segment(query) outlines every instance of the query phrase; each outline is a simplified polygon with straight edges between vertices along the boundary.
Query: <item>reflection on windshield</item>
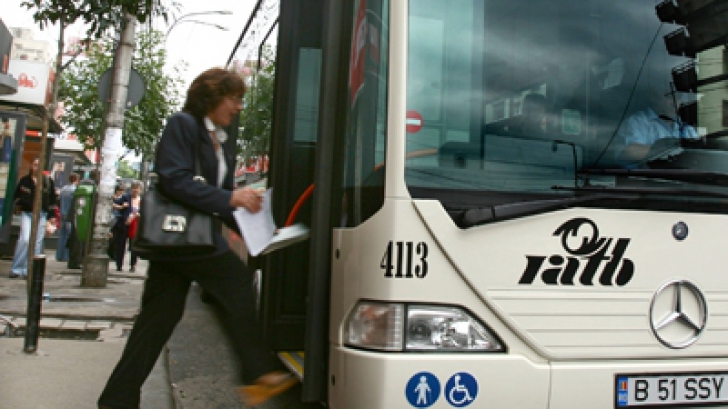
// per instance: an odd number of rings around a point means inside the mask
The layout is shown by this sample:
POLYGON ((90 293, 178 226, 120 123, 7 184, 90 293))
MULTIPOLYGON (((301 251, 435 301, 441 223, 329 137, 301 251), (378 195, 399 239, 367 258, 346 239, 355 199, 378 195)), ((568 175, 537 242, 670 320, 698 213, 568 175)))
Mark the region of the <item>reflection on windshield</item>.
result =
MULTIPOLYGON (((675 75, 697 61, 701 74, 723 75, 727 63, 720 47, 702 49, 696 55, 669 53, 664 39, 681 26, 659 20, 653 0, 414 0, 410 0, 407 109, 421 120, 421 126, 407 130, 407 184, 412 187, 479 190, 561 196, 574 194, 553 186, 616 186, 634 175, 584 174, 581 169, 645 169, 658 167, 728 173, 727 145, 722 136, 728 90, 723 83, 685 86, 675 75), (436 154, 417 155, 426 151, 436 154)), ((649 183, 660 184, 660 178, 649 178, 649 183)), ((691 184, 691 180, 669 182, 691 184)))

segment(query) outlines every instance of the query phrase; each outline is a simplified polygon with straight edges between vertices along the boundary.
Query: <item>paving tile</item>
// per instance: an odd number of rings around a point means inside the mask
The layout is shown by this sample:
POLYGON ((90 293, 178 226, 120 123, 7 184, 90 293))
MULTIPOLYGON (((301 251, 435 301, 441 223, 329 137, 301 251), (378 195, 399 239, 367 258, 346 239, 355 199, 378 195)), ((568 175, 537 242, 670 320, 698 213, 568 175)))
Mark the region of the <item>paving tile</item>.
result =
MULTIPOLYGON (((136 272, 115 272, 115 265, 110 261, 109 267, 108 286, 101 288, 81 287, 81 270, 68 270, 67 263, 55 261, 55 250, 46 251, 45 278, 43 292, 55 300, 43 302, 40 326, 44 331, 65 330, 73 332, 70 328, 88 331, 107 331, 118 326, 118 337, 124 340, 139 312, 141 295, 143 291, 147 267, 147 260, 140 260, 136 272), (64 324, 64 320, 85 322, 85 328, 76 323, 64 324), (122 323, 127 325, 121 328, 122 323)), ((13 280, 0 276, 0 314, 12 322, 12 327, 25 328, 26 324, 27 298, 27 282, 20 280, 13 280)), ((0 271, 7 271, 12 261, 0 259, 0 271)))
POLYGON ((73 330, 82 331, 86 330, 86 322, 84 321, 72 320, 64 320, 62 326, 61 324, 61 329, 64 330, 73 330))
POLYGON ((12 320, 11 319, 12 324, 16 326, 16 328, 25 328, 27 322, 26 317, 20 316, 14 316, 12 320))
POLYGON ((89 330, 106 330, 111 328, 113 324, 109 321, 88 321, 86 324, 86 329, 89 330))
MULTIPOLYGON (((40 321, 40 328, 47 329, 59 329, 64 321, 62 319, 50 318, 42 318, 40 321)), ((23 322, 23 326, 25 326, 25 322, 23 322)))
POLYGON ((120 326, 113 326, 112 328, 100 331, 99 336, 99 341, 121 341, 126 342, 126 339, 120 326))

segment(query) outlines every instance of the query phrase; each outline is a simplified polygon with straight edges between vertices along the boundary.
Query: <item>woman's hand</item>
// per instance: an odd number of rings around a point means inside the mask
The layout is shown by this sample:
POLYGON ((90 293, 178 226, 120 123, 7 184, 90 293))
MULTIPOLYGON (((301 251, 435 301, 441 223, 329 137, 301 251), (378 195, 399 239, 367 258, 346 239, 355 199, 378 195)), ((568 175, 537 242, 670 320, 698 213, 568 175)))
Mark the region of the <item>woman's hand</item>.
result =
POLYGON ((261 210, 263 197, 261 192, 250 187, 244 187, 241 189, 233 190, 229 204, 233 207, 243 207, 252 213, 255 213, 261 210))
POLYGON ((49 219, 46 223, 45 230, 46 236, 50 236, 51 235, 56 231, 55 220, 56 219, 49 219))
POLYGON ((136 212, 132 212, 128 217, 125 224, 127 225, 131 225, 136 218, 137 218, 139 214, 136 212))

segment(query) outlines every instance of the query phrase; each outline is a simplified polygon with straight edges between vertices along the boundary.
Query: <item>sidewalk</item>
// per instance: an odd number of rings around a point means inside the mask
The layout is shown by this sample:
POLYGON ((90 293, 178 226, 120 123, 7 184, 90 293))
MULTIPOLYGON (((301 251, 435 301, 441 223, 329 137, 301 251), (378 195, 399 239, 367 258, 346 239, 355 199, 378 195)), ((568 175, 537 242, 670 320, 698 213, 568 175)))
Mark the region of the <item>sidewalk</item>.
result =
MULTIPOLYGON (((55 250, 47 250, 44 289, 44 301, 41 308, 40 337, 37 343, 38 351, 30 354, 23 352, 27 305, 26 280, 8 278, 11 260, 0 260, 0 397, 0 409, 23 408, 44 409, 59 408, 96 409, 96 400, 121 353, 138 310, 147 264, 145 260, 138 261, 135 273, 115 271, 115 266, 110 263, 107 288, 80 288, 81 270, 68 270, 65 262, 55 262, 55 250)), ((144 386, 141 405, 143 409, 171 409, 175 407, 168 373, 167 354, 165 350, 144 386)))

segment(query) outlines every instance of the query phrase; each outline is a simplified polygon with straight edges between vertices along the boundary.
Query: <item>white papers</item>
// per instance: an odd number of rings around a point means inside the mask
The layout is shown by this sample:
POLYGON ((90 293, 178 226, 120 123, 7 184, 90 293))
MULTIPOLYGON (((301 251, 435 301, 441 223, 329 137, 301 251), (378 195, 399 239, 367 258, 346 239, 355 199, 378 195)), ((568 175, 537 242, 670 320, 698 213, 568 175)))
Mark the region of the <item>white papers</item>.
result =
POLYGON ((299 223, 279 229, 276 226, 271 213, 271 189, 268 189, 263 195, 262 209, 259 212, 253 213, 242 207, 235 210, 233 214, 237 223, 249 252, 251 256, 257 256, 261 254, 266 254, 272 251, 279 249, 308 238, 308 228, 299 223))
MULTIPOLYGON (((269 243, 261 252, 261 254, 267 254, 271 252, 290 245, 304 240, 309 237, 309 229, 300 223, 278 229, 276 233, 271 239, 269 243)), ((251 253, 254 257, 256 255, 251 253)))

